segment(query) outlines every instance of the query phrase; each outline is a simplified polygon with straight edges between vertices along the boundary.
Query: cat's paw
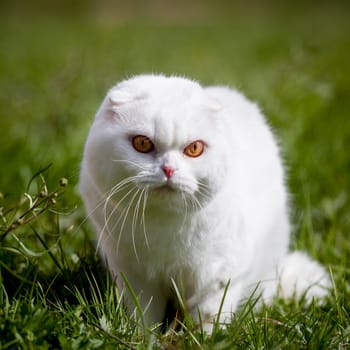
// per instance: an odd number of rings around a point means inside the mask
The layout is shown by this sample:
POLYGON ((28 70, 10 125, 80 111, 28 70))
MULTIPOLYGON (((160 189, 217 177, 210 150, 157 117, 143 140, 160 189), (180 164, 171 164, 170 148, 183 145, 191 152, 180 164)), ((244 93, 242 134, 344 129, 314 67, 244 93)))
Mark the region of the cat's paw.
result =
POLYGON ((292 252, 284 258, 278 268, 279 278, 279 282, 278 295, 284 299, 289 300, 293 298, 298 299, 304 298, 306 303, 310 303, 314 299, 321 300, 328 294, 332 284, 329 276, 323 267, 304 253, 300 252, 292 252))

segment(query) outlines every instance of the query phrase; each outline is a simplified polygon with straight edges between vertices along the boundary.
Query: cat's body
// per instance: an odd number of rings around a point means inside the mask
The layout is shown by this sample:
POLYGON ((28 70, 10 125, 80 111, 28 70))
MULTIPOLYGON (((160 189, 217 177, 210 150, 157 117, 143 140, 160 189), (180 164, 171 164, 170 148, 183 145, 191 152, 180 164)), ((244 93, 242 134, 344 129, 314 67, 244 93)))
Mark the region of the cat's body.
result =
POLYGON ((229 317, 243 298, 248 297, 258 284, 265 300, 269 299, 279 291, 282 296, 289 297, 307 292, 307 298, 323 296, 330 282, 322 267, 302 253, 288 253, 290 233, 288 214, 288 197, 284 182, 284 175, 278 148, 273 135, 256 106, 240 94, 227 88, 216 87, 204 88, 192 81, 181 78, 144 75, 123 82, 111 89, 98 111, 87 141, 81 170, 80 189, 89 216, 95 226, 100 253, 122 289, 123 280, 120 275, 125 274, 146 311, 146 317, 150 323, 162 321, 168 300, 175 299, 173 283, 177 285, 190 311, 196 319, 199 310, 204 321, 210 321, 218 311, 225 286, 229 283, 223 307, 222 317, 229 317))

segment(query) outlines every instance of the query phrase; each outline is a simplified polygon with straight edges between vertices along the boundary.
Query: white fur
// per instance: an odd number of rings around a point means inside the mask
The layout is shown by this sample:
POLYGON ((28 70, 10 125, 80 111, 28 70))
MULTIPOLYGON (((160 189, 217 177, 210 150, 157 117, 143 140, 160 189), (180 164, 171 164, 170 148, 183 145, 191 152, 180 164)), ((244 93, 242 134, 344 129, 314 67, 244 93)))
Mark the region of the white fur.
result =
POLYGON ((199 310, 205 322, 210 322, 218 311, 225 285, 229 284, 222 312, 223 317, 236 310, 240 300, 248 297, 258 283, 264 299, 268 300, 279 291, 283 297, 301 296, 306 291, 306 298, 323 297, 330 285, 328 276, 322 267, 302 253, 288 253, 290 227, 288 217, 288 197, 284 182, 284 174, 277 144, 271 131, 258 108, 241 94, 225 87, 202 88, 198 83, 183 78, 148 75, 141 75, 122 82, 109 91, 96 116, 86 143, 80 178, 80 190, 89 216, 96 230, 99 251, 123 289, 123 272, 138 295, 149 323, 162 321, 167 301, 175 298, 172 281, 176 283, 195 319, 199 310), (153 141, 155 148, 151 153, 139 153, 132 147, 131 140, 134 135, 145 135, 153 141), (203 140, 206 144, 203 154, 195 159, 182 154, 185 147, 195 140, 203 140), (166 165, 177 169, 168 181, 161 167, 166 165))

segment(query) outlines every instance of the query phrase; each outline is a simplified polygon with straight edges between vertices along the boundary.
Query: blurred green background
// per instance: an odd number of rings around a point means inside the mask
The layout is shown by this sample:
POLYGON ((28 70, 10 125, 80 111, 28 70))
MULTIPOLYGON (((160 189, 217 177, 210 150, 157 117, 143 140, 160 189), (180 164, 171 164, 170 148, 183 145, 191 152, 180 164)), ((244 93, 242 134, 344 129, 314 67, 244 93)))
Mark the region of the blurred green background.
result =
POLYGON ((242 90, 252 99, 258 101, 281 136, 281 141, 292 169, 308 167, 311 188, 320 186, 332 196, 336 195, 340 186, 348 186, 345 170, 350 168, 346 141, 349 131, 349 91, 350 9, 349 2, 259 1, 115 1, 3 1, 0 6, 0 116, 2 173, 0 180, 0 191, 7 193, 21 191, 32 174, 42 166, 53 163, 51 172, 69 177, 76 183, 83 143, 91 120, 106 90, 120 79, 142 72, 164 72, 190 76, 207 84, 229 84, 242 90))
POLYGON ((207 84, 226 84, 240 89, 261 106, 279 137, 288 170, 288 182, 297 208, 302 208, 309 202, 318 208, 325 206, 332 216, 335 207, 343 211, 348 205, 350 157, 348 151, 350 135, 350 20, 350 6, 348 1, 289 2, 267 1, 114 1, 3 1, 0 6, 0 121, 1 143, 0 152, 1 166, 0 191, 8 198, 22 194, 31 176, 41 168, 51 164, 49 183, 64 175, 71 181, 67 205, 80 205, 74 186, 78 181, 79 167, 84 141, 94 114, 107 89, 118 81, 131 75, 146 72, 186 75, 207 84))

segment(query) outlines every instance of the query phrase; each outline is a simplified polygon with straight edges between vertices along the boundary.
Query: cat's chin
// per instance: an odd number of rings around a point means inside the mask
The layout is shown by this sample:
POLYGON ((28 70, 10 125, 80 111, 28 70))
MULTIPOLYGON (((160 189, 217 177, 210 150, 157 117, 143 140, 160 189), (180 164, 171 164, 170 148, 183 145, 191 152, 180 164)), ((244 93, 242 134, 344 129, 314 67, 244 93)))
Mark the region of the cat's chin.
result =
POLYGON ((148 191, 151 196, 161 200, 163 199, 168 200, 181 195, 181 190, 169 184, 165 184, 153 187, 148 191))
POLYGON ((154 193, 159 194, 175 194, 179 193, 179 190, 175 188, 168 185, 161 185, 163 186, 156 187, 153 189, 152 190, 154 193))
POLYGON ((165 184, 149 189, 148 200, 147 205, 150 210, 163 211, 169 214, 173 213, 177 215, 179 214, 182 215, 186 212, 192 211, 190 212, 196 211, 202 208, 205 204, 197 200, 192 198, 196 198, 191 192, 186 189, 165 184))
POLYGON ((159 206, 165 210, 171 209, 171 211, 178 211, 178 210, 182 211, 183 209, 184 201, 183 197, 184 195, 183 191, 179 188, 175 186, 168 184, 164 184, 154 187, 150 188, 148 194, 148 205, 152 206, 153 205, 159 206))
POLYGON ((172 197, 177 196, 182 197, 184 193, 185 194, 192 194, 191 188, 182 185, 178 185, 171 182, 167 182, 150 188, 150 193, 156 195, 154 196, 165 197, 170 196, 172 197))

